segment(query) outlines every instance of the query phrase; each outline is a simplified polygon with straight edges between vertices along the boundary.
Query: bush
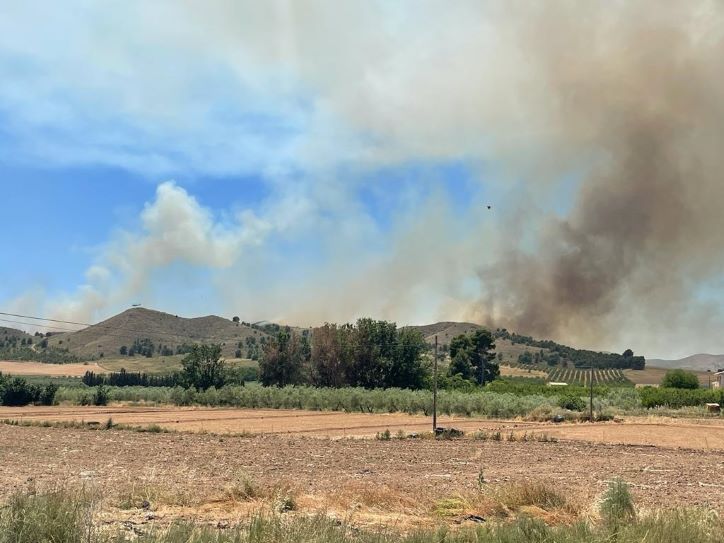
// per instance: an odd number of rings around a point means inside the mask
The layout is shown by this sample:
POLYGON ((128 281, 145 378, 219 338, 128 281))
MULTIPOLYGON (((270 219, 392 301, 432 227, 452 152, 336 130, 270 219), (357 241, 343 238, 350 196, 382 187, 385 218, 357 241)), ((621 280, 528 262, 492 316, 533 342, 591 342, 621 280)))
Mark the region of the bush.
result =
POLYGON ((0 404, 7 406, 22 406, 34 403, 39 403, 45 405, 53 405, 58 387, 54 384, 50 383, 42 387, 39 385, 28 383, 26 379, 18 377, 10 378, 5 378, 0 373, 0 404))
POLYGON ((699 389, 699 382, 696 374, 682 369, 676 369, 667 371, 660 385, 665 388, 690 389, 699 389))
POLYGON ((93 398, 93 404, 97 406, 103 406, 107 405, 109 399, 109 395, 108 390, 104 385, 99 385, 96 389, 93 398))
POLYGON ((644 408, 667 407, 676 409, 688 406, 698 406, 707 403, 724 403, 724 389, 687 389, 644 387, 637 390, 641 399, 641 404, 644 408))
POLYGON ((557 403, 559 407, 572 411, 583 411, 586 407, 586 403, 580 396, 568 395, 564 395, 559 398, 557 403))

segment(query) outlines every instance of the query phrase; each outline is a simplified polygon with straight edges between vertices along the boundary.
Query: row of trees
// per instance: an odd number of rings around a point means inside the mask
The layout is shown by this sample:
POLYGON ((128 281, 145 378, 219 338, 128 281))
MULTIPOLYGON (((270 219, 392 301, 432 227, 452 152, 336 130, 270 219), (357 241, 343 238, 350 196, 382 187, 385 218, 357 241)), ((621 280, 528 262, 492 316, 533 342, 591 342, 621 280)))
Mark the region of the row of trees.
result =
POLYGON ((129 372, 122 368, 119 372, 115 372, 107 374, 97 374, 91 371, 87 371, 82 378, 82 382, 88 386, 97 386, 102 385, 123 387, 128 386, 159 387, 174 387, 182 384, 182 379, 178 373, 156 375, 137 372, 129 372))
POLYGON ((314 386, 333 387, 351 386, 369 388, 384 388, 393 387, 417 389, 426 386, 429 381, 430 371, 429 361, 422 356, 427 347, 421 334, 415 330, 403 328, 398 329, 395 323, 364 318, 353 324, 327 324, 311 331, 311 342, 308 334, 298 334, 287 328, 281 329, 266 343, 260 363, 260 376, 263 384, 281 386, 293 384, 310 384, 314 386))
MULTIPOLYGON (((431 357, 424 354, 430 349, 418 331, 408 328, 397 328, 396 323, 361 318, 354 324, 327 324, 311 331, 311 336, 295 333, 288 328, 282 329, 266 344, 260 364, 260 376, 263 384, 280 386, 304 384, 337 388, 347 386, 370 388, 401 388, 418 389, 430 386, 431 368, 431 357)), ((453 338, 449 346, 451 360, 447 375, 440 376, 441 387, 484 385, 499 377, 500 371, 496 358, 494 337, 488 330, 483 329, 453 338)))

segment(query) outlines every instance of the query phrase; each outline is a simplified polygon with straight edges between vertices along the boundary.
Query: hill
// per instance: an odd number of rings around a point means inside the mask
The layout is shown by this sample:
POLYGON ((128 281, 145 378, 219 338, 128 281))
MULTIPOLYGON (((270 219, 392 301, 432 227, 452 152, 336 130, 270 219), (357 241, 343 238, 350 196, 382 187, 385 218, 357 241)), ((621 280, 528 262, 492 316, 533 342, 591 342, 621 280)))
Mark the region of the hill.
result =
POLYGON ((187 318, 144 308, 132 308, 97 324, 78 331, 55 335, 48 338, 48 346, 66 350, 82 359, 109 357, 118 357, 123 347, 137 354, 168 355, 183 352, 192 343, 218 343, 222 345, 223 353, 225 357, 234 357, 240 343, 243 356, 247 355, 247 338, 257 344, 267 337, 267 333, 244 323, 236 322, 214 315, 195 318, 187 318))
POLYGON ((652 359, 648 360, 647 364, 652 367, 668 369, 679 368, 697 371, 705 371, 710 370, 715 371, 724 368, 724 355, 702 354, 693 355, 680 359, 673 360, 657 359, 652 359))
POLYGON ((10 339, 16 338, 21 340, 31 338, 29 339, 33 339, 33 336, 23 331, 17 329, 1 326, 0 327, 0 342, 10 339))

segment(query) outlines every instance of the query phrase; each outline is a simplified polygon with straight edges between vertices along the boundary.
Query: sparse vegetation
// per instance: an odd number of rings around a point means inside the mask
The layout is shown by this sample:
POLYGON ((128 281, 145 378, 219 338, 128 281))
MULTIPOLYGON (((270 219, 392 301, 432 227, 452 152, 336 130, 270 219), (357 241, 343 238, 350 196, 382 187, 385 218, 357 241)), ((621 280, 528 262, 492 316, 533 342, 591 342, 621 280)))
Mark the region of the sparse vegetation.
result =
MULTIPOLYGON (((639 543, 650 540, 659 543, 719 543, 724 525, 719 517, 694 510, 656 511, 640 517, 631 516, 626 523, 594 522, 582 519, 553 526, 548 525, 542 520, 525 514, 515 515, 512 521, 490 519, 477 515, 466 515, 483 520, 477 526, 453 529, 443 525, 437 528, 419 528, 405 534, 391 527, 360 529, 321 514, 289 517, 283 513, 297 509, 296 499, 291 495, 280 493, 272 499, 274 514, 254 516, 240 525, 212 527, 187 521, 174 523, 167 527, 150 525, 142 531, 130 535, 121 529, 101 529, 96 515, 97 505, 92 496, 86 493, 56 491, 43 494, 14 494, 0 513, 0 543, 162 543, 438 543, 465 543, 475 541, 483 543, 541 543, 558 541, 570 543, 639 543)), ((487 510, 504 517, 509 512, 532 506, 544 511, 566 509, 564 497, 542 485, 524 483, 503 489, 488 499, 487 510)), ((437 512, 440 519, 461 518, 469 510, 484 504, 484 490, 479 497, 456 497, 438 501, 437 512)), ((150 501, 146 493, 136 493, 129 497, 127 508, 143 506, 150 501)))

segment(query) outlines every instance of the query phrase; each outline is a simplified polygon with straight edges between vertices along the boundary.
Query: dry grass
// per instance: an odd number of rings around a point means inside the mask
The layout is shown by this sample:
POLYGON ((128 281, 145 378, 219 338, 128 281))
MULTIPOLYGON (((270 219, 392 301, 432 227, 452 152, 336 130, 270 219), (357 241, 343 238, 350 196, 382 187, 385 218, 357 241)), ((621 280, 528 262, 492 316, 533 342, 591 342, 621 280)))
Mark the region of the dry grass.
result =
POLYGON ((435 503, 434 514, 445 519, 457 518, 462 519, 472 516, 487 518, 509 519, 524 516, 539 518, 549 524, 569 524, 575 522, 581 514, 581 509, 578 503, 568 501, 566 497, 555 489, 552 484, 543 482, 525 481, 500 485, 486 485, 481 474, 477 491, 459 494, 439 500, 435 503))
POLYGON ((6 374, 29 376, 71 377, 79 377, 84 375, 88 371, 92 371, 98 373, 107 373, 106 369, 93 362, 85 363, 52 364, 28 361, 0 361, 0 372, 6 374))

